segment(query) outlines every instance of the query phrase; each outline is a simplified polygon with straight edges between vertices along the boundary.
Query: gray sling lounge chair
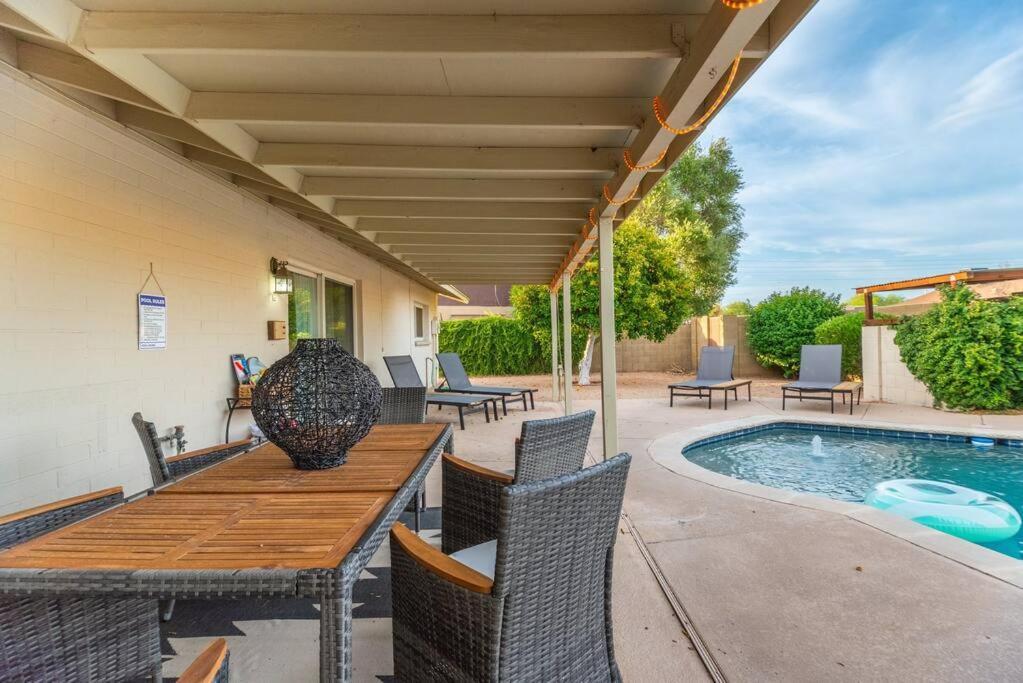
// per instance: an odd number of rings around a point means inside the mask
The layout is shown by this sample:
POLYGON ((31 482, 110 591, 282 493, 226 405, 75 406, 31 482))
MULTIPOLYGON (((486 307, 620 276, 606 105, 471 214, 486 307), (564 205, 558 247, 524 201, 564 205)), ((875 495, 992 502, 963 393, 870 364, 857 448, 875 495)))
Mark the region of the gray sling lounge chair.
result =
POLYGON ((849 397, 851 415, 853 408, 853 395, 856 390, 862 394, 862 384, 850 382, 843 382, 842 371, 842 345, 803 345, 801 351, 799 377, 797 381, 783 385, 783 411, 786 406, 786 399, 792 397, 801 400, 816 400, 829 401, 834 414, 834 398, 836 394, 842 395, 844 403, 846 393, 849 397))
POLYGON ((507 399, 521 399, 524 409, 535 408, 535 389, 518 387, 494 387, 474 385, 469 378, 457 353, 449 352, 436 354, 438 361, 448 386, 451 391, 470 394, 479 394, 500 397, 502 402, 503 411, 507 416, 507 399))
POLYGON ((446 552, 454 552, 495 538, 498 526, 499 502, 502 490, 510 485, 535 482, 578 471, 583 465, 595 415, 595 411, 589 410, 568 416, 548 419, 525 421, 522 425, 520 438, 516 440, 516 468, 508 472, 498 472, 449 455, 444 456, 442 467, 442 549, 446 552))
POLYGON ((724 395, 724 410, 728 408, 728 391, 732 392, 735 400, 738 400, 737 389, 742 386, 747 386, 747 397, 751 402, 751 380, 735 379, 733 375, 734 346, 713 347, 707 346, 701 349, 696 379, 669 384, 669 405, 673 406, 675 397, 685 397, 708 398, 708 409, 712 408, 712 391, 722 391, 724 395))
POLYGON ((501 493, 499 525, 495 539, 448 556, 399 524, 391 531, 391 568, 393 607, 394 672, 396 680, 521 681, 619 681, 621 677, 614 656, 611 595, 613 555, 630 456, 623 453, 593 467, 545 481, 509 486, 501 493))
MULTIPOLYGON (((493 397, 487 397, 444 392, 445 393, 427 393, 425 402, 429 405, 436 405, 440 408, 445 406, 454 407, 458 410, 460 429, 465 430, 464 414, 466 409, 475 410, 482 409, 489 424, 490 414, 487 405, 492 404, 495 420, 499 419, 497 412, 497 399, 493 397)), ((395 387, 402 388, 425 388, 411 356, 405 356, 385 356, 384 360, 395 387)))

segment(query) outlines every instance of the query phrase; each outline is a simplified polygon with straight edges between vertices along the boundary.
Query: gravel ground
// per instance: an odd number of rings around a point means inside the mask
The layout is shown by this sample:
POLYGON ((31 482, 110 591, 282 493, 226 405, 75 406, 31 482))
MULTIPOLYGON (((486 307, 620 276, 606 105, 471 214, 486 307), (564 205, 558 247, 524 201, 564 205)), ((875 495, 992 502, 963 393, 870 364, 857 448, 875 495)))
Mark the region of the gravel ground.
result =
MULTIPOLYGON (((665 372, 632 372, 617 374, 617 396, 622 399, 643 398, 667 398, 667 384, 691 378, 693 374, 685 374, 665 372)), ((525 375, 523 376, 508 376, 474 377, 473 381, 481 385, 496 386, 526 386, 538 389, 536 401, 552 401, 551 380, 550 375, 525 375)), ((781 393, 780 387, 786 380, 774 378, 753 378, 752 392, 754 397, 780 397, 781 393)), ((596 400, 600 398, 599 374, 591 377, 597 383, 586 386, 575 384, 573 396, 581 400, 596 400)))

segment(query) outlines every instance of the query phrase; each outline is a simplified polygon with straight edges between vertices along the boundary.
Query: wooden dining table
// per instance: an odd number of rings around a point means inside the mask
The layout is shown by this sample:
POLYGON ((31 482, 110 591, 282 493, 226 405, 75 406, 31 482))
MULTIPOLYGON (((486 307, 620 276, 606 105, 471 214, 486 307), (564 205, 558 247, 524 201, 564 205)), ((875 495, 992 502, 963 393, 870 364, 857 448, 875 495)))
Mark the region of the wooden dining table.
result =
MULTIPOLYGON (((313 597, 321 602, 320 679, 326 681, 351 680, 351 588, 398 517, 421 486, 427 473, 445 447, 450 447, 451 426, 437 424, 377 426, 350 453, 344 466, 328 470, 298 470, 278 447, 268 443, 157 490, 154 494, 0 552, 0 594, 47 599, 69 596, 113 600, 149 599, 146 609, 156 610, 155 599, 193 599, 313 597)), ((152 669, 159 673, 159 656, 152 669)))

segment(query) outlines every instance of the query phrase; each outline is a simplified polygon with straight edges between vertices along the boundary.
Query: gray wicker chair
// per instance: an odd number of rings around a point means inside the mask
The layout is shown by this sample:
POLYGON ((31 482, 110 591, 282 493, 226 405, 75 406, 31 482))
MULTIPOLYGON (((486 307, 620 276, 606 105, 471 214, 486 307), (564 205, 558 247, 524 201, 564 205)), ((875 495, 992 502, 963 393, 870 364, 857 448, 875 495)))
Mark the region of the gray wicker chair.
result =
POLYGON ((396 680, 521 681, 582 681, 621 680, 614 656, 611 599, 613 553, 630 457, 623 453, 596 466, 542 482, 507 486, 501 494, 497 540, 449 557, 398 524, 391 534, 394 666, 396 680))
POLYGON ((496 472, 454 457, 445 456, 442 467, 442 548, 444 552, 451 553, 495 538, 498 525, 498 505, 502 489, 511 484, 521 484, 544 480, 579 470, 583 465, 595 415, 594 411, 590 410, 563 417, 526 421, 522 425, 520 438, 516 442, 516 467, 514 472, 496 472))
POLYGON ((426 387, 388 387, 382 389, 381 413, 377 424, 416 424, 425 422, 426 406, 426 387))
MULTIPOLYGON (((382 389, 382 395, 381 412, 377 424, 418 424, 425 423, 426 405, 426 387, 389 387, 382 389)), ((406 509, 414 512, 414 527, 417 533, 421 530, 421 513, 426 508, 425 487, 421 487, 414 499, 406 509)))
POLYGON ((168 458, 164 456, 162 448, 154 423, 145 421, 140 412, 136 412, 132 417, 132 422, 138 433, 148 460, 154 486, 158 486, 203 468, 220 462, 249 448, 252 444, 251 439, 245 439, 211 447, 184 453, 168 458))
MULTIPOLYGON (((0 595, 0 680, 28 681, 103 680, 133 680, 157 675, 160 670, 160 647, 156 599, 108 599, 93 597, 74 597, 48 598, 0 595)), ((104 490, 0 517, 0 549, 4 549, 85 518, 121 503, 125 497, 120 487, 104 490)))
POLYGON ((205 649, 182 674, 177 680, 178 683, 227 683, 229 679, 229 653, 226 641, 222 638, 218 638, 205 649))

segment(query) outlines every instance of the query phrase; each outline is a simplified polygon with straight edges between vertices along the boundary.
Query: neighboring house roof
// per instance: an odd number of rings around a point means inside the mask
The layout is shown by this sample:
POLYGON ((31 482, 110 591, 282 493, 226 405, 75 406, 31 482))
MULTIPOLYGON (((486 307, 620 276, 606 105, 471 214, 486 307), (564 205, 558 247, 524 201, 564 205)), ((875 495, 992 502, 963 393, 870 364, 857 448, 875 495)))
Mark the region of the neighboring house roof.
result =
POLYGON ((468 297, 468 302, 458 301, 443 295, 440 296, 438 305, 443 307, 452 306, 503 307, 510 307, 510 285, 456 285, 457 289, 468 297))
MULTIPOLYGON (((941 293, 935 289, 895 304, 875 307, 876 312, 899 316, 906 315, 915 315, 926 311, 941 301, 941 293)), ((995 300, 1006 299, 1012 296, 1023 295, 1023 277, 1018 279, 989 282, 980 282, 966 285, 977 294, 978 298, 988 300, 995 300)), ((852 309, 860 312, 864 310, 864 306, 857 306, 852 309)))

